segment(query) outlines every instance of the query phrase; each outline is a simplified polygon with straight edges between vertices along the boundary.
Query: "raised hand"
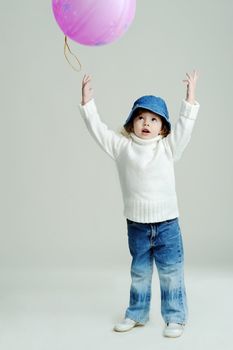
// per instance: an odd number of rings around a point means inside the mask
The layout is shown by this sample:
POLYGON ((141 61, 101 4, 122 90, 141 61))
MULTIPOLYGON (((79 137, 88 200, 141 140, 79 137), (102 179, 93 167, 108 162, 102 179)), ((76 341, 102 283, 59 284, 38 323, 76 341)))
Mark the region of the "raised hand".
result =
POLYGON ((199 76, 199 75, 196 70, 192 70, 194 71, 191 73, 186 73, 187 78, 183 80, 187 85, 186 97, 186 101, 192 104, 194 104, 195 100, 195 95, 196 83, 199 76))
POLYGON ((82 81, 82 105, 86 104, 89 101, 93 98, 93 88, 91 86, 91 76, 85 74, 82 81))

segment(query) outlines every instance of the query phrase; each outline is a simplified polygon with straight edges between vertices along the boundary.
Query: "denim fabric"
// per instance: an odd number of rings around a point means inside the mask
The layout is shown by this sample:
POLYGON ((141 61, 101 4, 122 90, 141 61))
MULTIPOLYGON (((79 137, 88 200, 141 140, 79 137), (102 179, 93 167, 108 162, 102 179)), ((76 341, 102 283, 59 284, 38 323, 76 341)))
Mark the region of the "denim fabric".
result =
POLYGON ((127 219, 128 239, 129 250, 132 257, 131 268, 131 281, 129 305, 124 316, 144 324, 149 320, 149 316, 151 296, 151 285, 153 270, 153 262, 155 261, 158 273, 160 284, 161 308, 161 314, 165 323, 172 322, 186 324, 188 316, 187 299, 184 281, 184 257, 182 236, 178 218, 155 223, 139 223, 127 219))

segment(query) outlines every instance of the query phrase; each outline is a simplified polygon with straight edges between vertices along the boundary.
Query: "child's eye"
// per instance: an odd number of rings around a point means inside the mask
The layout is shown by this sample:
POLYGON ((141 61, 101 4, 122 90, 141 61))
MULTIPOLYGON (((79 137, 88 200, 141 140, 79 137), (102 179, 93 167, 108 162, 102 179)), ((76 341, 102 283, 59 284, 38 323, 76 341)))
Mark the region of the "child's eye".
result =
MULTIPOLYGON (((144 118, 142 116, 138 116, 138 119, 144 118)), ((152 118, 152 122, 154 120, 158 120, 156 118, 152 118)))

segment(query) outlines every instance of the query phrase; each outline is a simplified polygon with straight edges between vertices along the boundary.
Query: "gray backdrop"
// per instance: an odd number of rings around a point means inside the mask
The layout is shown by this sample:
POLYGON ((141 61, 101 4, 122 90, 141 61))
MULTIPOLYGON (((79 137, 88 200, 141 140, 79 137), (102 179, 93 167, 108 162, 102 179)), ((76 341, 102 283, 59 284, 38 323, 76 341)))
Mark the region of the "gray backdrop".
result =
POLYGON ((233 35, 232 22, 233 4, 231 0, 161 1, 149 0, 137 1, 136 18, 126 34, 113 44, 96 48, 82 46, 70 41, 70 46, 79 58, 83 66, 81 73, 76 73, 68 64, 63 55, 64 36, 55 21, 51 8, 51 1, 25 0, 18 2, 1 2, 0 15, 1 59, 1 219, 0 268, 42 268, 113 267, 128 266, 130 259, 127 242, 126 220, 123 216, 123 204, 115 164, 97 145, 88 133, 78 110, 81 93, 80 87, 84 72, 92 75, 95 98, 102 120, 115 131, 119 130, 126 118, 134 100, 142 94, 158 94, 166 99, 173 124, 178 116, 181 100, 185 95, 185 85, 182 81, 186 72, 196 68, 200 73, 196 96, 201 106, 191 140, 181 159, 175 166, 177 191, 180 214, 180 223, 184 239, 186 264, 200 266, 233 267, 232 246, 232 130, 233 124, 232 89, 233 35))

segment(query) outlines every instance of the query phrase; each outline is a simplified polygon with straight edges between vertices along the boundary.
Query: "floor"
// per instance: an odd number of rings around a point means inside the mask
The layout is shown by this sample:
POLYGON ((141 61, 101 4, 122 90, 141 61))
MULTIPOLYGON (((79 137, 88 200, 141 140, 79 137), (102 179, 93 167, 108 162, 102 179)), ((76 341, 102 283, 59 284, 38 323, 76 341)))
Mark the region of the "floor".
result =
POLYGON ((186 267, 185 276, 189 310, 189 322, 182 336, 178 338, 166 338, 162 336, 164 323, 160 313, 160 297, 158 277, 155 269, 152 282, 152 296, 150 320, 144 327, 136 327, 129 332, 121 333, 112 331, 114 324, 122 318, 128 302, 129 297, 130 277, 128 272, 119 269, 93 270, 37 270, 19 270, 9 269, 0 271, 0 350, 56 350, 129 349, 169 349, 190 350, 194 349, 229 350, 233 348, 232 341, 233 328, 231 318, 233 302, 233 270, 219 269, 195 269, 186 267))

